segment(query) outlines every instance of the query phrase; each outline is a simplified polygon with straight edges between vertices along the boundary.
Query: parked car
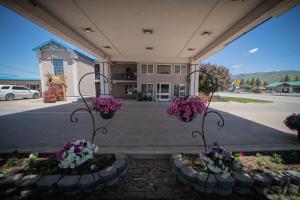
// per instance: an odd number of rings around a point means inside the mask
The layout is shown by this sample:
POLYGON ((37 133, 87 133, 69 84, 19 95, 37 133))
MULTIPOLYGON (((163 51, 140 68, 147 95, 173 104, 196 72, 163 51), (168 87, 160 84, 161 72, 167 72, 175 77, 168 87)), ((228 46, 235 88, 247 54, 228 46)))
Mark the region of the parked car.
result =
POLYGON ((23 86, 11 85, 0 85, 0 100, 6 100, 11 101, 15 99, 31 98, 36 99, 40 97, 40 95, 39 91, 29 89, 23 86))

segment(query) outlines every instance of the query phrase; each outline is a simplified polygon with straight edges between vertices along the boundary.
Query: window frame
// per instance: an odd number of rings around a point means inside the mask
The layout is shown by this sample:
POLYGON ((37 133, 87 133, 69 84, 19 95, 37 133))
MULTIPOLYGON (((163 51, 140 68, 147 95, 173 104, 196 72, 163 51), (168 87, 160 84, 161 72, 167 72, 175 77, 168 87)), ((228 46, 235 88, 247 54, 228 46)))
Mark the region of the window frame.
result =
POLYGON ((62 58, 53 58, 53 56, 51 60, 52 66, 52 70, 54 75, 59 75, 57 76, 61 75, 64 75, 64 59, 62 58), (55 60, 62 60, 62 71, 63 73, 56 74, 55 72, 54 61, 55 60))
POLYGON ((154 68, 155 64, 145 63, 144 63, 140 65, 141 67, 140 73, 144 75, 153 75, 154 73, 154 68), (143 73, 143 69, 142 71, 143 66, 146 66, 146 73, 143 73), (152 68, 152 73, 149 73, 149 66, 153 67, 152 68))
POLYGON ((172 69, 173 67, 172 66, 174 65, 170 64, 156 64, 156 68, 155 66, 156 71, 156 75, 172 75, 173 73, 172 74, 172 69), (158 73, 158 69, 159 65, 171 66, 170 67, 170 73, 166 74, 164 74, 158 73))
POLYGON ((155 92, 155 83, 141 83, 141 92, 143 92, 142 89, 142 85, 146 85, 146 96, 149 92, 149 85, 152 85, 152 94, 150 95, 154 96, 155 92))
POLYGON ((186 84, 174 84, 173 87, 173 96, 176 97, 180 97, 178 98, 185 97, 187 94, 187 89, 186 84), (181 86, 184 86, 185 90, 184 88, 184 94, 182 97, 180 94, 181 90, 180 89, 181 86), (175 95, 175 87, 178 86, 178 96, 175 95))
POLYGON ((137 93, 137 84, 131 83, 133 84, 125 84, 125 94, 128 95, 136 95, 137 93), (128 86, 131 86, 132 92, 133 90, 132 94, 129 94, 127 90, 128 90, 128 86))
POLYGON ((185 64, 174 64, 174 75, 183 75, 181 76, 187 75, 187 65, 185 64), (176 67, 179 67, 179 73, 176 73, 176 67), (185 73, 183 73, 183 66, 185 69, 185 73))

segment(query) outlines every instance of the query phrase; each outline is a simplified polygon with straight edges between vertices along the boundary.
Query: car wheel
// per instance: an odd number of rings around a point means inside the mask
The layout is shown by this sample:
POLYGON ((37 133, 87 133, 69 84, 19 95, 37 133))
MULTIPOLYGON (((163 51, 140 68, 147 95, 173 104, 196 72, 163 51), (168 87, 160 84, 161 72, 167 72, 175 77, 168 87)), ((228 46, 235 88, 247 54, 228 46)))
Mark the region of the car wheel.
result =
POLYGON ((13 101, 15 97, 14 94, 7 94, 5 97, 6 100, 9 101, 13 101))
POLYGON ((39 98, 39 94, 38 93, 34 93, 36 94, 33 94, 33 99, 38 99, 39 98))

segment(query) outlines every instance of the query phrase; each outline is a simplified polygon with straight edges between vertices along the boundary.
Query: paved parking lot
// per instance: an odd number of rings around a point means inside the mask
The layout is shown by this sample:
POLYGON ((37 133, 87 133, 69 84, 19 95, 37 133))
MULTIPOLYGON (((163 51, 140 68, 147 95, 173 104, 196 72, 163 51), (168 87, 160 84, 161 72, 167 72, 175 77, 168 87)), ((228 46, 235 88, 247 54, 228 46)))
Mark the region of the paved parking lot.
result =
MULTIPOLYGON (((203 142, 198 138, 193 138, 190 133, 194 130, 200 130, 201 118, 198 118, 191 123, 186 123, 180 122, 173 118, 168 117, 165 112, 169 103, 151 102, 139 102, 126 100, 123 109, 111 120, 104 120, 95 115, 97 126, 105 125, 108 129, 108 135, 97 135, 95 141, 100 147, 103 152, 112 152, 147 153, 166 153, 182 151, 187 152, 199 152, 203 147, 203 142)), ((91 136, 91 123, 87 114, 82 112, 78 114, 79 122, 75 125, 70 122, 69 118, 72 111, 83 106, 83 103, 70 103, 59 105, 47 105, 32 109, 32 107, 20 101, 15 101, 12 107, 16 110, 20 106, 25 109, 30 108, 30 110, 23 110, 17 113, 8 109, 7 102, 0 102, 0 108, 2 115, 4 110, 6 114, 0 117, 0 152, 16 150, 23 151, 38 151, 40 152, 55 151, 61 147, 67 141, 79 138, 85 138, 89 139, 91 136), (7 114, 8 110, 11 114, 7 114)), ((263 150, 286 149, 293 149, 300 148, 300 143, 296 140, 296 135, 286 131, 281 131, 227 112, 222 112, 225 120, 225 126, 220 132, 216 126, 216 118, 213 116, 208 117, 206 126, 208 143, 217 142, 232 150, 263 150)))

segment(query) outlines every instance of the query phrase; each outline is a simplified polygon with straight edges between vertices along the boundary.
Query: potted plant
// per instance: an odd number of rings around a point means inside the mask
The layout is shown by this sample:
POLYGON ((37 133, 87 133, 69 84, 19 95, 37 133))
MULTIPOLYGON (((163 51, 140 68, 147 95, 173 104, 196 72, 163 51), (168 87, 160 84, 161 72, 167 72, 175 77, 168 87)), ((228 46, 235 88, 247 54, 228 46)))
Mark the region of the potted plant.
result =
POLYGON ((190 122, 199 115, 205 112, 206 107, 206 103, 200 98, 198 97, 186 97, 184 98, 176 98, 167 109, 167 113, 169 116, 173 116, 177 117, 177 119, 182 121, 185 122, 190 122))
POLYGON ((298 134, 298 139, 300 139, 300 114, 297 114, 293 113, 293 114, 287 117, 284 121, 285 125, 292 130, 297 130, 298 134))
POLYGON ((119 100, 116 99, 112 97, 97 97, 93 100, 92 109, 93 109, 97 111, 103 119, 111 119, 114 115, 116 111, 120 110, 122 105, 119 100))

